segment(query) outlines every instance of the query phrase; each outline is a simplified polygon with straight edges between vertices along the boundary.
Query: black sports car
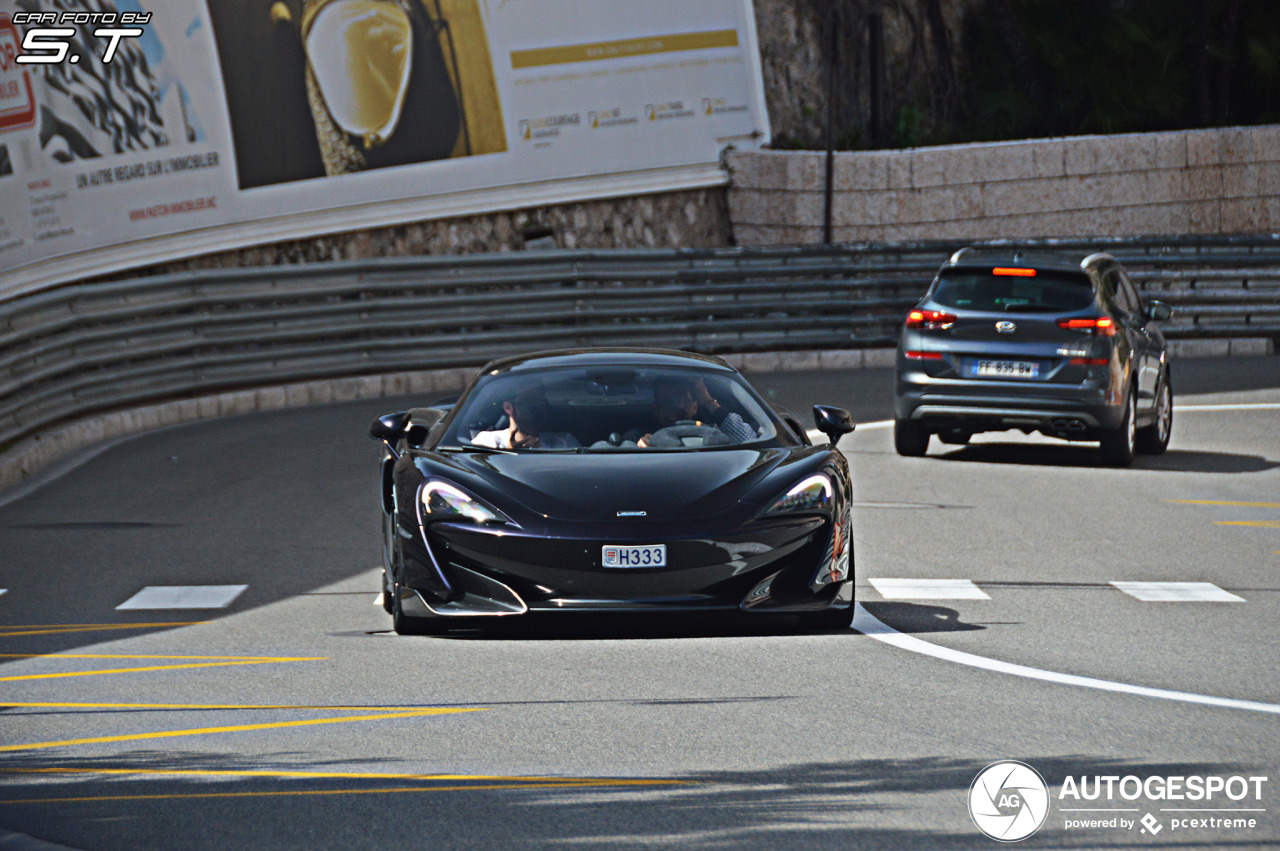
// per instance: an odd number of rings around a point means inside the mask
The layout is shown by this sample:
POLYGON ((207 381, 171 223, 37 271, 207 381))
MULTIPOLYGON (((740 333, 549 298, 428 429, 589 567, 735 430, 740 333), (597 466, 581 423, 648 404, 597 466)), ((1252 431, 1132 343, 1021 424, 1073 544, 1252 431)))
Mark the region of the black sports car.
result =
POLYGON ((382 442, 381 508, 384 520, 384 604, 400 634, 421 634, 533 611, 657 612, 719 610, 796 613, 814 629, 848 626, 853 613, 849 464, 834 444, 855 425, 847 410, 815 405, 815 423, 832 444, 814 446, 795 417, 766 403, 738 372, 719 358, 674 351, 637 349, 550 351, 491 362, 471 381, 456 404, 387 414, 374 421, 369 433, 382 442))
POLYGON ((961 249, 944 264, 926 294, 906 319, 897 353, 895 389, 895 447, 903 456, 923 456, 934 433, 945 443, 963 445, 977 432, 1017 429, 1063 439, 1099 441, 1104 462, 1117 466, 1129 466, 1136 452, 1160 455, 1168 446, 1172 426, 1173 392, 1165 340, 1156 324, 1170 318, 1171 309, 1158 301, 1143 301, 1121 264, 1108 254, 1075 255, 988 249, 961 249))

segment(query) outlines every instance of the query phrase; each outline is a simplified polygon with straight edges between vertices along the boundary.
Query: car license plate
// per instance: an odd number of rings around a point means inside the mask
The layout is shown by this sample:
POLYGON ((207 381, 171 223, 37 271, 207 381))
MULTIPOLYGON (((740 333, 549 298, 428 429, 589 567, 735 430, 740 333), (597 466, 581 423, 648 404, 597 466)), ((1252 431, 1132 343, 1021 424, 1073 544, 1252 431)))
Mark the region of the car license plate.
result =
POLYGON ((666 545, 645 545, 643 546, 604 546, 602 562, 604 567, 630 568, 661 567, 666 567, 666 545))
POLYGON ((993 360, 978 360, 974 368, 974 375, 978 377, 1027 378, 1038 378, 1039 364, 1034 362, 993 360))

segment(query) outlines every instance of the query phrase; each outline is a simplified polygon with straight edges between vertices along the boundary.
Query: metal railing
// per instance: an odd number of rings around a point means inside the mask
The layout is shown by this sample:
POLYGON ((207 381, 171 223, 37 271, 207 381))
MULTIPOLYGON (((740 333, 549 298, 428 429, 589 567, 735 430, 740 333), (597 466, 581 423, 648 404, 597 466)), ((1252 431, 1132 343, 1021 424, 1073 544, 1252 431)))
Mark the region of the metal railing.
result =
MULTIPOLYGON (((660 346, 712 353, 893 346, 905 311, 917 301, 940 264, 959 244, 937 242, 760 249, 565 251, 375 260, 193 272, 130 280, 72 285, 0 303, 0 447, 62 420, 107 410, 240 388, 273 386, 298 381, 478 365, 492 358, 539 349, 608 345, 660 346)), ((981 244, 1032 248, 1111 252, 1124 263, 1147 297, 1163 299, 1178 311, 1165 330, 1168 337, 1280 337, 1280 237, 1019 241, 981 244)))

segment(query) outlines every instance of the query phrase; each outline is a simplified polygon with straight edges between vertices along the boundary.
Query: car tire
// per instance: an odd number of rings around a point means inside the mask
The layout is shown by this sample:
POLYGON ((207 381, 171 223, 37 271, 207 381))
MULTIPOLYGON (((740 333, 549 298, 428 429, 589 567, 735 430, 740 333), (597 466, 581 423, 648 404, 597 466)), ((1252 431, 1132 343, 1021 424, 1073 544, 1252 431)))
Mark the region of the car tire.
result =
POLYGON ((1156 420, 1153 424, 1138 431, 1136 435, 1135 446, 1137 452, 1150 455, 1160 455, 1166 451, 1171 435, 1173 419, 1173 394, 1169 372, 1166 370, 1162 375, 1157 389, 1155 411, 1156 420))
POLYGON ((915 421, 897 419, 894 425, 894 445, 898 454, 907 457, 920 457, 925 455, 928 448, 930 433, 921 423, 915 421))
POLYGON ((392 583, 392 574, 394 558, 392 531, 392 518, 384 513, 383 518, 383 550, 384 560, 381 583, 382 593, 382 607, 387 614, 394 614, 393 607, 394 589, 392 583))
POLYGON ((1128 467, 1134 459, 1136 440, 1136 391, 1128 393, 1124 416, 1118 428, 1106 430, 1101 434, 1100 447, 1103 463, 1115 467, 1128 467))
POLYGON ((807 631, 831 631, 850 628, 854 614, 854 606, 851 604, 843 608, 832 607, 821 611, 802 614, 800 618, 801 626, 807 631))

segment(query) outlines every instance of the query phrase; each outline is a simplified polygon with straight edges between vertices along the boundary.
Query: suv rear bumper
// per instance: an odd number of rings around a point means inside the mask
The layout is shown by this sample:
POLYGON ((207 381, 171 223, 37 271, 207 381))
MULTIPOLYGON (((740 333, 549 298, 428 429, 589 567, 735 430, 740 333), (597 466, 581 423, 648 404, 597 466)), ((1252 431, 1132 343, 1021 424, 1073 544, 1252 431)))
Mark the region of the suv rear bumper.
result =
POLYGON ((919 421, 932 431, 955 429, 972 432, 1017 429, 1036 430, 1059 436, 1096 439, 1097 431, 1119 428, 1124 415, 1123 403, 1108 404, 1108 389, 1094 386, 1049 387, 1020 385, 1017 390, 1030 391, 1021 396, 1008 395, 1008 386, 993 386, 988 382, 949 381, 942 383, 917 383, 898 381, 895 394, 895 414, 897 419, 919 421))

